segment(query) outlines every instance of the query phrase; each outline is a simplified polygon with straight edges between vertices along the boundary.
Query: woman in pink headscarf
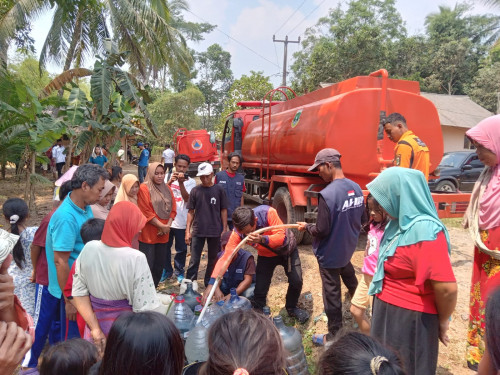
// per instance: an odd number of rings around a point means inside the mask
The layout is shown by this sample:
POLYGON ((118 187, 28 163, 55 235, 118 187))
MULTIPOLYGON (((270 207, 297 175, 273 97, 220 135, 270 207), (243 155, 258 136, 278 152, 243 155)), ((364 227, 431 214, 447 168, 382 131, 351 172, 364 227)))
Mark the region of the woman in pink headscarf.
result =
POLYGON ((500 285, 500 114, 487 118, 466 132, 467 137, 471 140, 475 147, 479 159, 485 164, 485 168, 479 178, 474 187, 468 209, 464 219, 464 226, 468 228, 475 245, 471 289, 469 328, 467 340, 467 361, 470 368, 476 370, 485 350, 485 306, 490 293, 500 285))

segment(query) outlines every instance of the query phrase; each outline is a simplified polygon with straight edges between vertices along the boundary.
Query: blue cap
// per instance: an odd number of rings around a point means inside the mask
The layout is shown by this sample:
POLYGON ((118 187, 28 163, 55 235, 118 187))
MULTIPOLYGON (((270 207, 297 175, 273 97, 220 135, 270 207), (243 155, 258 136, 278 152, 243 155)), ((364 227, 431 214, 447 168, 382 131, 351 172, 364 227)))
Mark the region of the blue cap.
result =
POLYGON ((141 142, 138 142, 137 144, 137 148, 138 147, 145 145, 141 142))

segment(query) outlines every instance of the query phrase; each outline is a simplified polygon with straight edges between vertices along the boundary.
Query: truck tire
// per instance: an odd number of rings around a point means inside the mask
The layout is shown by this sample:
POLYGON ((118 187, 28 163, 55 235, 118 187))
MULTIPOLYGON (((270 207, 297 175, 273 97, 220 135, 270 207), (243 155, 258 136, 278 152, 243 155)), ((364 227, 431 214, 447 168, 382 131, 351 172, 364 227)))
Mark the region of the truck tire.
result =
MULTIPOLYGON (((275 194, 273 198, 273 205, 284 224, 294 224, 298 221, 304 221, 305 208, 300 206, 293 207, 292 205, 290 193, 286 187, 281 187, 277 189, 275 194)), ((296 238, 297 244, 300 244, 303 238, 305 232, 300 232, 296 229, 292 229, 294 233, 296 238)))
POLYGON ((457 189, 455 185, 451 181, 447 180, 443 180, 438 183, 436 187, 436 191, 441 191, 445 192, 452 193, 456 192, 457 189))
POLYGON ((309 232, 304 232, 304 233, 301 244, 304 245, 310 245, 312 244, 314 239, 313 236, 308 233, 309 232))

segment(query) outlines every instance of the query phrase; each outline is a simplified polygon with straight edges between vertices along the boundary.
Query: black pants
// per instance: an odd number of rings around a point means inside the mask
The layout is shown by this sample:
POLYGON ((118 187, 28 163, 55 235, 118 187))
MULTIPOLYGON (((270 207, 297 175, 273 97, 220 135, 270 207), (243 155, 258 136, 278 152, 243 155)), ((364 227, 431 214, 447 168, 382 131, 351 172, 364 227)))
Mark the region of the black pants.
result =
POLYGON ((290 255, 290 263, 291 267, 289 272, 288 267, 288 256, 280 256, 270 257, 258 256, 256 268, 256 284, 254 293, 253 304, 255 308, 261 309, 266 305, 267 293, 268 293, 275 268, 280 265, 284 268, 288 281, 285 308, 295 308, 297 304, 302 288, 303 283, 301 265, 299 254, 297 250, 290 255))
POLYGON ((342 279, 352 298, 358 284, 354 269, 350 261, 347 265, 341 268, 330 269, 319 267, 322 284, 322 290, 325 313, 328 319, 328 331, 327 340, 331 340, 334 336, 342 327, 342 307, 341 284, 340 277, 342 279))
POLYGON ((171 173, 173 170, 173 163, 164 163, 164 170, 166 174, 168 170, 168 173, 171 173))
POLYGON ((65 164, 65 162, 59 162, 61 163, 56 163, 56 167, 58 175, 58 177, 59 179, 62 175, 62 170, 65 164))
POLYGON ((199 237, 193 236, 191 244, 191 255, 189 265, 186 274, 186 279, 196 280, 198 276, 198 270, 200 262, 202 251, 206 240, 207 243, 208 253, 207 267, 204 278, 205 287, 207 286, 211 276, 213 270, 217 261, 217 255, 220 250, 220 237, 199 237))
POLYGON ((166 261, 167 253, 166 247, 166 243, 150 244, 144 243, 139 241, 139 250, 145 254, 151 272, 155 286, 157 287, 161 279, 162 274, 164 265, 166 261))

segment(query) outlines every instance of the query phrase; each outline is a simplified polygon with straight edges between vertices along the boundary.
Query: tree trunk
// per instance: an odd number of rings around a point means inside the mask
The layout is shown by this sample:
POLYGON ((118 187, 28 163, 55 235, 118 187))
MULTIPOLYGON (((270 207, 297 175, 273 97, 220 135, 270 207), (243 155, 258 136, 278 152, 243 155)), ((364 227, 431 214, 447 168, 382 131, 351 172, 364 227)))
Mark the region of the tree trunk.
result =
MULTIPOLYGON (((77 44, 79 41, 81 36, 82 18, 82 10, 80 9, 77 16, 71 42, 69 46, 64 66, 63 71, 64 72, 70 69, 74 56, 77 44)), ((63 96, 64 91, 62 88, 58 93, 59 97, 63 96)))
POLYGON ((1 164, 1 177, 4 181, 5 180, 6 172, 6 161, 2 161, 1 164))
POLYGON ((72 156, 74 145, 74 137, 70 137, 70 143, 68 149, 66 160, 63 172, 67 171, 69 168, 72 160, 72 156))
POLYGON ((31 182, 31 175, 35 173, 36 152, 34 151, 29 153, 27 160, 28 160, 26 171, 26 180, 24 196, 24 201, 28 203, 29 210, 31 213, 36 215, 35 192, 35 188, 31 182))

